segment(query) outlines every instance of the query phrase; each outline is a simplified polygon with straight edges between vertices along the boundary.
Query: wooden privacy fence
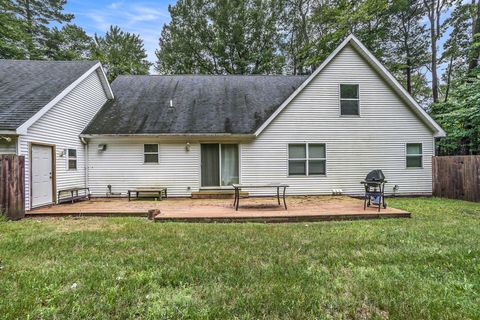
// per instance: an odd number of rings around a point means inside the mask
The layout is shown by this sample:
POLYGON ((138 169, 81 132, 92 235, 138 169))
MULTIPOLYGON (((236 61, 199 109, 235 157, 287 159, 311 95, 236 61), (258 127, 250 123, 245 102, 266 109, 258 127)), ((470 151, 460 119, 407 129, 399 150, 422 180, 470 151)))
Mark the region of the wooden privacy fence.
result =
POLYGON ((24 184, 25 178, 25 161, 24 156, 10 155, 0 155, 0 214, 6 215, 9 219, 16 220, 23 218, 25 214, 25 188, 24 184))
POLYGON ((432 165, 433 173, 433 196, 480 202, 480 155, 478 156, 449 156, 433 157, 432 165))

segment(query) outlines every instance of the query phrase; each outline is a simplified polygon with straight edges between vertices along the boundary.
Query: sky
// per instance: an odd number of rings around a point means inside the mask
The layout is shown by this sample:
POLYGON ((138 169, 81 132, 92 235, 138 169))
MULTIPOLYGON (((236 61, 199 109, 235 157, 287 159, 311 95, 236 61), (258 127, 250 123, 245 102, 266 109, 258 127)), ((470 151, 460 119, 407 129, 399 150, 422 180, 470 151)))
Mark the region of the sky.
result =
POLYGON ((139 1, 127 0, 123 1, 93 0, 68 0, 64 12, 73 13, 75 17, 73 22, 84 29, 88 34, 93 36, 96 33, 100 35, 104 35, 111 25, 117 25, 124 31, 139 34, 144 41, 144 46, 148 54, 148 60, 152 62, 156 61, 155 51, 158 47, 158 42, 163 25, 171 20, 168 11, 169 4, 174 4, 175 0, 139 1))

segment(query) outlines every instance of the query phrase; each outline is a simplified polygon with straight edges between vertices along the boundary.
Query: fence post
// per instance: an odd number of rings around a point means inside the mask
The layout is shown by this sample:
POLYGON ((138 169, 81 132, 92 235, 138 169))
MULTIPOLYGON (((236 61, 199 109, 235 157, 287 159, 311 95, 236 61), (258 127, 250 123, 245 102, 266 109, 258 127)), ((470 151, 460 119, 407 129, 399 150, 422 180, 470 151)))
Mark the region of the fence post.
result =
POLYGON ((0 155, 0 214, 4 215, 11 220, 17 220, 23 218, 25 215, 25 161, 24 156, 10 155, 0 155))

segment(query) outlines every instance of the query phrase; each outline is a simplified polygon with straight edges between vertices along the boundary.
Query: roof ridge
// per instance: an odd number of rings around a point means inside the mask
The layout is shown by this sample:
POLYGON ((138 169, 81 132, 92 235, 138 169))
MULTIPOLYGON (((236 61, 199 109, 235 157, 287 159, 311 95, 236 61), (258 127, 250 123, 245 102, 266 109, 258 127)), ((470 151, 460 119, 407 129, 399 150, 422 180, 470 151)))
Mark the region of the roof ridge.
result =
POLYGON ((184 76, 199 77, 203 76, 206 77, 306 77, 310 76, 306 74, 304 75, 283 75, 279 74, 271 75, 249 74, 229 74, 225 75, 207 74, 170 74, 166 75, 156 74, 150 74, 148 75, 118 75, 117 78, 122 77, 180 77, 184 76))

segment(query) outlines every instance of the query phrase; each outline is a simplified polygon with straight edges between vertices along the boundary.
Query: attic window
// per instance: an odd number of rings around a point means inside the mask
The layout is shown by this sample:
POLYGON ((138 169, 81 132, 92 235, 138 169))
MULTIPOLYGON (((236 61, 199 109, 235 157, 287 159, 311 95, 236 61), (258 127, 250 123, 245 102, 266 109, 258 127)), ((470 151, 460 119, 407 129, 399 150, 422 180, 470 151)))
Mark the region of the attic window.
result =
POLYGON ((359 84, 340 84, 340 109, 341 115, 352 116, 357 116, 360 114, 359 105, 359 84))

